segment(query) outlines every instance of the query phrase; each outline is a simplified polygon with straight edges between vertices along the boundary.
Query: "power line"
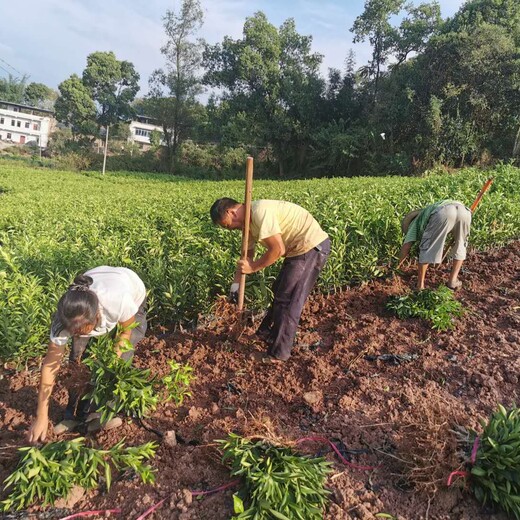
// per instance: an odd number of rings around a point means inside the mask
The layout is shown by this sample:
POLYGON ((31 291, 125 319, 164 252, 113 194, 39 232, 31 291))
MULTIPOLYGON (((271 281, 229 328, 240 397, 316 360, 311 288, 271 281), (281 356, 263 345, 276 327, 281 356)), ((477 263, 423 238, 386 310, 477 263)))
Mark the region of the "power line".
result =
MULTIPOLYGON (((22 77, 28 77, 28 75, 21 72, 4 60, 5 59, 0 58, 0 62, 4 63, 4 64, 22 77)), ((0 68, 9 74, 11 74, 11 72, 10 72, 3 67, 1 65, 0 68)))

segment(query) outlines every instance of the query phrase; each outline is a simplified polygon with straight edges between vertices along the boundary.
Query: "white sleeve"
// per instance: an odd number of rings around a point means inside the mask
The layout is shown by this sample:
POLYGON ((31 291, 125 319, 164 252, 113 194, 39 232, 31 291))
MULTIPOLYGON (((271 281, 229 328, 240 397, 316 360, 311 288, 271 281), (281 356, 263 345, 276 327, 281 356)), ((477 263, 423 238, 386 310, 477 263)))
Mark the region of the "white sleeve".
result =
POLYGON ((60 322, 54 317, 51 324, 50 337, 51 342, 58 346, 65 346, 70 338, 70 336, 66 330, 64 330, 60 322))

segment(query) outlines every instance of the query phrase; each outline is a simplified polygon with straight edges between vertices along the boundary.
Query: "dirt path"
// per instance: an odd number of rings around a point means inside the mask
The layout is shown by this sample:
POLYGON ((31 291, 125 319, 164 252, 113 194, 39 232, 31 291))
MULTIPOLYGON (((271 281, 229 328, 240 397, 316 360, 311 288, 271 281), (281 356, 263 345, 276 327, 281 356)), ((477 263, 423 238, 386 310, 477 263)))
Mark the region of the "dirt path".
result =
MULTIPOLYGON (((250 328, 238 343, 229 341, 226 327, 216 321, 197 331, 181 333, 160 340, 151 336, 140 344, 135 363, 159 373, 166 371, 169 358, 191 364, 197 377, 192 387, 193 396, 178 410, 171 404, 162 405, 148 422, 158 430, 176 430, 186 442, 175 447, 160 446, 154 465, 157 469, 157 486, 143 486, 135 480, 116 481, 109 493, 95 492, 83 497, 74 507, 74 511, 122 507, 120 518, 133 519, 162 498, 169 497, 152 518, 159 519, 224 520, 232 517, 232 489, 194 501, 186 490, 208 490, 231 480, 212 442, 233 431, 243 434, 271 432, 291 440, 314 434, 342 441, 349 450, 362 450, 352 455, 353 462, 380 466, 374 472, 348 469, 336 460, 334 476, 328 481, 333 494, 325 519, 370 519, 382 511, 403 520, 432 519, 441 520, 500 519, 504 516, 484 510, 458 487, 446 489, 446 476, 460 465, 451 428, 457 424, 475 428, 479 417, 486 417, 500 401, 506 406, 519 401, 520 347, 520 241, 507 247, 482 254, 471 254, 461 276, 465 286, 457 296, 469 310, 452 332, 436 333, 420 320, 399 321, 388 314, 384 306, 387 296, 403 292, 412 282, 413 268, 404 279, 381 281, 327 297, 317 296, 307 305, 293 357, 282 366, 268 366, 254 360, 252 354, 263 349, 250 328), (379 354, 402 354, 401 362, 376 359, 379 354)), ((25 445, 23 438, 36 403, 38 373, 6 374, 0 382, 0 401, 5 403, 0 412, 1 446, 25 445)), ((99 433, 95 441, 107 447, 124 435, 130 445, 157 438, 128 420, 120 431, 99 433)), ((53 396, 51 420, 58 421, 65 405, 65 389, 60 381, 53 396)), ((4 479, 17 463, 14 450, 0 450, 0 479, 4 479)), ((447 270, 430 271, 428 281, 432 286, 447 278, 447 270)), ((311 443, 304 446, 306 453, 324 452, 325 447, 311 443)), ((36 513, 24 518, 39 518, 36 513)))

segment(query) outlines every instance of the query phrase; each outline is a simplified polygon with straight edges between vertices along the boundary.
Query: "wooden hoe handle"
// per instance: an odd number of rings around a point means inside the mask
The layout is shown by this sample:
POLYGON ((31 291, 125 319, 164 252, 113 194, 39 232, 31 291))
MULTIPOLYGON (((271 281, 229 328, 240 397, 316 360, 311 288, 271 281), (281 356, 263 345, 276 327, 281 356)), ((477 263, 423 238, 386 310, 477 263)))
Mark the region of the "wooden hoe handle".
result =
POLYGON ((494 180, 495 179, 491 178, 486 181, 486 182, 480 191, 478 195, 473 203, 470 208, 471 212, 474 212, 480 201, 485 193, 487 192, 494 180))
MULTIPOLYGON (((242 233, 241 258, 243 260, 247 259, 250 223, 251 211, 251 204, 253 177, 253 158, 248 156, 246 164, 245 202, 245 216, 244 227, 242 233)), ((246 281, 246 274, 241 274, 240 281, 238 299, 238 310, 241 311, 244 305, 245 285, 246 281)))

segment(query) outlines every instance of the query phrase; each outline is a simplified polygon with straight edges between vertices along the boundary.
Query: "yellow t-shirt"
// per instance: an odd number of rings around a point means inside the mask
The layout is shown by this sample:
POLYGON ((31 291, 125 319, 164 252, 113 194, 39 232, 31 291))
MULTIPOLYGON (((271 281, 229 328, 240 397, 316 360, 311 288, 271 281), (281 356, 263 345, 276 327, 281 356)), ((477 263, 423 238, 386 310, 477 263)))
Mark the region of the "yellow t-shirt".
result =
POLYGON ((264 239, 280 233, 286 250, 285 257, 293 257, 306 253, 328 238, 328 234, 321 228, 319 224, 307 210, 293 203, 275 200, 260 200, 252 202, 251 208, 251 217, 249 249, 253 249, 255 243, 259 242, 265 246, 264 239))

